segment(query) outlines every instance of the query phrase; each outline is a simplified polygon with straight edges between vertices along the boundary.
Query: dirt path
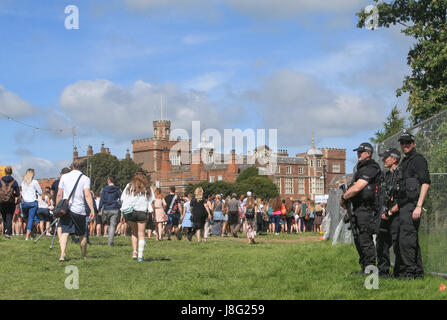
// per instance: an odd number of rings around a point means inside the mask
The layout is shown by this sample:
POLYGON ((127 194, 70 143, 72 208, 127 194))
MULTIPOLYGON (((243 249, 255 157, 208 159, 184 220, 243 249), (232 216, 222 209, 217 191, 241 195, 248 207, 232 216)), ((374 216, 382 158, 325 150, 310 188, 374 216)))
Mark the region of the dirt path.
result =
MULTIPOLYGON (((272 242, 289 243, 310 242, 316 242, 321 241, 319 235, 315 236, 309 236, 296 238, 288 239, 280 239, 270 238, 256 237, 255 240, 257 242, 272 242)), ((248 244, 248 239, 245 237, 240 237, 236 238, 230 237, 211 237, 209 241, 226 241, 231 240, 229 241, 247 242, 248 244)))

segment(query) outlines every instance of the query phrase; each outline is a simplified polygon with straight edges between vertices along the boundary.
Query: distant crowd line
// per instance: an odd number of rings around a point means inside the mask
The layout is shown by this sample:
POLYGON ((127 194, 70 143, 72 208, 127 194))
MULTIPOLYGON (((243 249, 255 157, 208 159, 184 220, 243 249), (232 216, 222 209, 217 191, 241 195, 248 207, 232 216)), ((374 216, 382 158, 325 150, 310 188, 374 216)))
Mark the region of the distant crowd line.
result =
POLYGON ((142 171, 138 171, 122 191, 116 184, 114 176, 110 176, 100 194, 94 195, 90 189, 90 179, 81 173, 75 166, 72 170, 65 168, 61 171, 61 176, 51 186, 42 190, 34 176, 34 169, 27 169, 20 186, 12 177, 12 167, 6 167, 5 176, 0 179, 0 231, 7 240, 12 236, 25 235, 25 240, 29 240, 39 234, 50 236, 57 232, 61 246, 61 260, 65 260, 65 251, 68 235, 79 235, 82 254, 86 258, 86 246, 91 236, 101 236, 108 237, 108 244, 113 245, 115 235, 125 236, 130 235, 132 239, 132 257, 142 262, 146 236, 149 240, 154 236, 158 241, 171 240, 172 234, 180 241, 184 235, 190 241, 195 237, 200 241, 207 241, 211 235, 222 237, 239 237, 242 232, 246 234, 249 243, 254 244, 256 235, 269 233, 278 235, 283 233, 320 232, 322 220, 325 215, 325 204, 316 204, 309 199, 295 200, 290 198, 282 199, 279 196, 271 199, 262 199, 251 192, 238 196, 234 194, 227 196, 216 194, 205 197, 203 189, 198 186, 193 194, 177 194, 175 187, 171 187, 169 194, 164 195, 159 188, 152 188, 142 171), (61 217, 57 224, 53 223, 55 219, 54 213, 56 204, 62 199, 70 199, 70 214, 61 217))

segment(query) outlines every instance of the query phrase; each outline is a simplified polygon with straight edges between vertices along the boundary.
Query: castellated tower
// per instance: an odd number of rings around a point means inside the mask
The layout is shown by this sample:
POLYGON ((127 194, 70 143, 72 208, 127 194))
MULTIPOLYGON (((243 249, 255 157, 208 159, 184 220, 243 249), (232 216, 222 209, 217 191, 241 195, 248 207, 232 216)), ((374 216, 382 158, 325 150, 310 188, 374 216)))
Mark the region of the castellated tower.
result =
POLYGON ((170 136, 171 122, 168 120, 160 120, 156 121, 153 121, 153 131, 154 139, 158 140, 162 140, 169 141, 170 136))

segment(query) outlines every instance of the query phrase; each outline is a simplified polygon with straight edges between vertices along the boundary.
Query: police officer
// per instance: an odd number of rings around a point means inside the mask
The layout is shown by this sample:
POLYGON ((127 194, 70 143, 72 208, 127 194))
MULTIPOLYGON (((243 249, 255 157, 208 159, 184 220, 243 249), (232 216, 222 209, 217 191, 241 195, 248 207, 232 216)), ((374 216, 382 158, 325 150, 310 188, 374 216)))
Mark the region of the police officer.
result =
POLYGON ((374 217, 376 213, 376 195, 375 197, 376 189, 380 183, 382 173, 380 167, 371 157, 373 153, 373 148, 371 144, 367 143, 363 143, 358 147, 352 151, 357 151, 358 160, 357 168, 353 178, 353 184, 346 192, 343 196, 341 201, 342 207, 349 198, 352 203, 355 220, 355 228, 357 232, 353 232, 355 245, 359 255, 359 262, 361 266, 361 273, 365 274, 366 267, 370 265, 376 266, 376 252, 373 240, 374 226, 374 217))
POLYGON ((423 277, 422 257, 418 239, 418 233, 423 205, 427 195, 429 187, 431 183, 427 162, 425 158, 415 150, 416 143, 413 135, 409 133, 403 133, 399 139, 402 151, 405 155, 399 168, 398 181, 399 188, 397 196, 397 201, 399 209, 399 244, 402 263, 400 270, 400 275, 409 278, 413 278, 423 277))
POLYGON ((397 169, 402 154, 395 148, 391 148, 379 155, 382 159, 385 168, 389 169, 383 176, 379 203, 381 210, 381 216, 379 220, 379 227, 377 233, 376 245, 377 257, 377 266, 379 270, 379 277, 390 277, 390 249, 392 246, 395 256, 395 263, 393 273, 393 277, 398 277, 401 263, 398 240, 399 232, 399 214, 396 195, 397 191, 397 169))

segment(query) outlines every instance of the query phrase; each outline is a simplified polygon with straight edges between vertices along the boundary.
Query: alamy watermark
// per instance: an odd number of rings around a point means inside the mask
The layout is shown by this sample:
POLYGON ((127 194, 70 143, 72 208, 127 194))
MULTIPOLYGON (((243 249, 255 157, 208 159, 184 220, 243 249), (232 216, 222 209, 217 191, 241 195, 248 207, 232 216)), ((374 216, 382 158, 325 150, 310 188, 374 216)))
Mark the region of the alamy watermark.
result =
POLYGON ((73 5, 67 5, 65 9, 65 14, 68 14, 65 19, 65 28, 68 30, 79 29, 79 10, 77 6, 73 5))
POLYGON ((191 144, 184 142, 190 140, 190 136, 187 130, 177 128, 171 132, 170 137, 179 141, 170 148, 170 159, 177 159, 183 164, 229 164, 233 163, 238 164, 253 164, 258 163, 266 168, 259 174, 270 174, 274 173, 276 169, 277 157, 277 129, 268 129, 268 147, 266 140, 267 133, 265 129, 256 129, 248 128, 243 131, 240 129, 224 129, 223 138, 221 133, 216 129, 208 128, 201 133, 200 126, 200 121, 192 121, 192 131, 191 144), (228 152, 225 154, 219 154, 223 147, 228 152), (192 152, 191 148, 195 148, 196 152, 192 152), (246 151, 244 156, 244 148, 246 151))
POLYGON ((366 278, 364 284, 366 289, 370 290, 373 289, 378 290, 379 288, 379 272, 377 267, 373 265, 370 265, 365 268, 365 274, 369 274, 366 278))
POLYGON ((65 268, 65 274, 70 274, 66 277, 64 285, 67 290, 70 290, 75 289, 75 290, 79 289, 79 271, 77 267, 78 266, 70 265, 65 268))
POLYGON ((374 30, 378 28, 379 22, 379 11, 376 5, 368 5, 364 10, 367 15, 368 15, 366 20, 365 21, 365 27, 370 30, 374 30))

